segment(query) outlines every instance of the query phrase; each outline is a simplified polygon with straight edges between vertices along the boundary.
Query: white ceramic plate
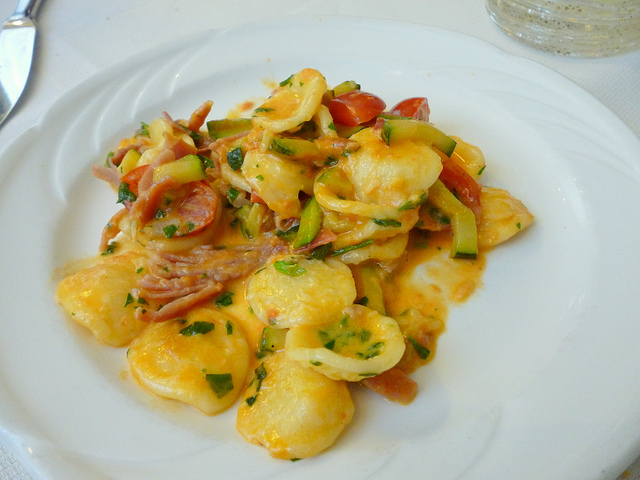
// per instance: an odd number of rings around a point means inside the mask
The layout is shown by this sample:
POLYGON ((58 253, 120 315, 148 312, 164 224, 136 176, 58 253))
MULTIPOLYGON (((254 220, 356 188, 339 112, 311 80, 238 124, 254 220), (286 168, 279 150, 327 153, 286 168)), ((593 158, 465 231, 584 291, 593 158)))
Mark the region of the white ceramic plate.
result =
POLYGON ((351 478, 518 479, 612 479, 640 452, 640 339, 637 270, 639 265, 637 197, 640 181, 640 143, 608 110, 567 80, 538 65, 506 54, 478 40, 438 29, 344 18, 285 18, 277 25, 257 25, 199 35, 102 73, 67 94, 36 124, 3 153, 0 169, 1 270, 4 278, 0 304, 0 429, 36 478, 59 479, 351 478), (272 461, 263 449, 245 443, 235 431, 235 408, 213 419, 146 395, 126 373, 125 350, 102 347, 65 317, 54 302, 54 272, 70 260, 95 253, 102 226, 116 208, 110 188, 90 176, 90 165, 101 161, 118 140, 165 110, 182 119, 206 98, 216 101, 213 116, 224 116, 231 107, 250 96, 267 94, 264 79, 280 80, 308 65, 323 72, 331 85, 352 78, 392 103, 409 96, 428 96, 436 125, 483 148, 488 161, 485 183, 505 187, 525 202, 536 216, 536 224, 522 236, 491 253, 483 287, 464 305, 452 310, 434 363, 415 374, 421 391, 413 404, 403 408, 356 389, 357 415, 347 432, 327 453, 300 462, 272 461))

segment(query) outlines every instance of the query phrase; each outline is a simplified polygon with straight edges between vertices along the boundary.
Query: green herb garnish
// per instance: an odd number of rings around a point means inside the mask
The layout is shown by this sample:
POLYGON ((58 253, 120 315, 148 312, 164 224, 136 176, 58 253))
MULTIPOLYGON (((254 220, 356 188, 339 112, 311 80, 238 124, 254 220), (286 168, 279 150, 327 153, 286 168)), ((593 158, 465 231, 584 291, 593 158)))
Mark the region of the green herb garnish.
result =
POLYGON ((297 260, 291 259, 289 260, 279 260, 274 263, 274 268, 281 273, 292 277, 301 275, 306 273, 306 269, 298 265, 297 260))
POLYGON ((206 374, 205 377, 211 388, 214 392, 218 398, 221 398, 234 389, 231 372, 224 374, 206 374))
POLYGON ((164 232, 166 238, 171 239, 176 234, 178 230, 178 226, 174 225, 175 224, 171 224, 163 228, 163 232, 164 232))
POLYGON ((242 152, 241 147, 235 147, 227 152, 227 161, 229 165, 234 171, 239 169, 242 167, 244 160, 244 156, 242 152))
POLYGON ((425 359, 429 356, 430 352, 431 351, 419 343, 410 335, 409 334, 408 339, 409 341, 412 345, 421 359, 425 359))
POLYGON ((373 222, 378 225, 385 227, 400 227, 402 226, 401 222, 398 221, 393 219, 372 219, 373 222))
POLYGON ((121 182, 118 189, 118 194, 117 203, 122 203, 125 201, 133 202, 138 198, 134 193, 130 191, 128 183, 121 182))
POLYGON ((205 334, 211 331, 215 328, 215 324, 209 322, 197 321, 188 326, 183 328, 178 333, 185 336, 193 336, 199 334, 205 334))
POLYGON ((331 253, 331 256, 338 256, 351 251, 368 246, 369 245, 373 244, 373 239, 367 239, 359 244, 348 246, 341 249, 335 251, 331 253))
POLYGON ((225 306, 229 306, 233 304, 232 296, 235 294, 232 292, 225 292, 217 297, 215 300, 216 306, 220 307, 225 306))

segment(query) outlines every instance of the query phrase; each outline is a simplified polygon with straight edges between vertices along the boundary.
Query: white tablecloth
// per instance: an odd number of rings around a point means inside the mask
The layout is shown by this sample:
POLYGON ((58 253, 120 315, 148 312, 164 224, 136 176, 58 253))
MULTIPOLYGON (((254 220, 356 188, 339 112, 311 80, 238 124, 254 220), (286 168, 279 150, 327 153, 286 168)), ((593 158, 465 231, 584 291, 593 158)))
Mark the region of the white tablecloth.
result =
MULTIPOLYGON (((608 107, 627 124, 632 131, 640 137, 640 51, 606 59, 580 59, 554 56, 522 46, 499 31, 490 21, 485 11, 484 0, 405 0, 395 3, 383 0, 235 0, 119 0, 99 1, 77 0, 46 0, 38 12, 39 32, 34 70, 26 93, 11 117, 0 129, 0 150, 33 123, 64 93, 96 72, 157 45, 173 41, 194 32, 215 28, 224 28, 279 15, 320 14, 359 16, 411 22, 440 27, 474 36, 494 44, 508 52, 531 59, 549 67, 569 78, 608 107)), ((12 445, 0 443, 0 480, 23 480, 31 478, 8 450, 12 445)), ((0 0, 0 18, 5 18, 12 13, 18 0, 0 0)), ((635 462, 620 478, 640 480, 640 462, 635 462)))

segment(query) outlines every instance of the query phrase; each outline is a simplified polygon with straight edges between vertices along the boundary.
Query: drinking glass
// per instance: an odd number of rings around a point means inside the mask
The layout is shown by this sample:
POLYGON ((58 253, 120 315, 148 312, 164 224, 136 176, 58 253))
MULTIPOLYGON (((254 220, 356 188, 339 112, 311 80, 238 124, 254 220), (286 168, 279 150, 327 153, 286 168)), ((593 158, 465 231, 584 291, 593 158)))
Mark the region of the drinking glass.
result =
POLYGON ((640 0, 486 0, 486 6, 492 20, 507 33, 524 43, 555 54, 583 57, 600 57, 616 55, 640 48, 640 0))

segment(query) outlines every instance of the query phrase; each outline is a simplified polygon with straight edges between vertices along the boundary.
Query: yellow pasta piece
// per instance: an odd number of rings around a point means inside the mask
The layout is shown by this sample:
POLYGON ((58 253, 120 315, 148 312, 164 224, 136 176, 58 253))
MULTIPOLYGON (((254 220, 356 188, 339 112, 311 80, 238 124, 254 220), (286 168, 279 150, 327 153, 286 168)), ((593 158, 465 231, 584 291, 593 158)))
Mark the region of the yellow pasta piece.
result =
POLYGON ((341 318, 323 325, 307 325, 294 327, 289 330, 286 337, 285 350, 287 357, 313 369, 329 377, 337 380, 358 381, 370 376, 374 376, 394 367, 403 356, 405 349, 404 338, 396 321, 375 311, 360 305, 352 305, 344 310, 341 318))
POLYGON ((457 142, 451 158, 454 162, 464 169, 474 180, 479 180, 483 172, 486 165, 484 155, 480 148, 467 142, 456 136, 450 136, 457 142))
MULTIPOLYGON (((409 237, 409 233, 401 233, 392 237, 377 240, 367 245, 358 248, 352 249, 345 247, 346 252, 335 256, 342 262, 353 265, 362 263, 368 260, 376 260, 382 263, 391 262, 399 258, 405 252, 409 237)), ((335 253, 341 253, 338 249, 335 253)))
POLYGON ((305 121, 311 120, 320 107, 322 98, 327 88, 326 80, 318 70, 307 68, 293 75, 281 83, 275 94, 256 110, 253 119, 253 125, 277 133, 296 128, 305 121))
POLYGON ((341 162, 341 166, 353 184, 356 200, 375 205, 391 205, 397 208, 401 208, 411 202, 418 202, 422 196, 437 179, 442 169, 441 157, 423 142, 407 139, 387 145, 373 129, 367 128, 350 137, 362 146, 341 162))
POLYGON ((139 384, 151 392, 163 397, 178 400, 193 406, 207 415, 217 414, 232 405, 244 388, 249 369, 249 348, 242 330, 232 318, 213 308, 199 308, 189 312, 185 318, 152 324, 132 343, 127 355, 132 374, 139 384))
POLYGON ((480 198, 483 209, 482 220, 478 226, 478 246, 481 248, 492 247, 505 241, 528 227, 532 224, 534 217, 522 202, 514 197, 507 190, 490 187, 482 187, 480 198))
POLYGON ((354 280, 349 268, 341 262, 331 259, 323 261, 299 256, 275 257, 261 270, 251 277, 247 289, 247 299, 254 313, 261 322, 279 328, 287 328, 297 325, 324 323, 340 315, 343 308, 353 303, 357 294, 354 280))
POLYGON ((63 279, 57 286, 57 300, 75 322, 87 328, 100 342, 116 347, 128 345, 148 324, 135 319, 135 308, 144 308, 144 301, 133 297, 132 292, 140 275, 138 271, 146 265, 146 258, 132 251, 119 255, 106 255, 100 258, 99 264, 79 271, 63 279))
POLYGON ((282 351, 268 357, 256 371, 256 376, 244 396, 238 410, 237 423, 237 430, 248 442, 264 446, 272 457, 284 459, 298 459, 313 456, 331 446, 353 418, 354 406, 349 390, 345 382, 333 380, 295 361, 289 360, 282 351))
POLYGON ((301 206, 298 196, 301 191, 308 194, 312 194, 315 172, 297 162, 283 158, 279 155, 268 152, 263 153, 257 150, 250 150, 245 156, 242 168, 242 172, 248 184, 266 203, 269 208, 284 218, 299 217, 301 212, 301 206))

